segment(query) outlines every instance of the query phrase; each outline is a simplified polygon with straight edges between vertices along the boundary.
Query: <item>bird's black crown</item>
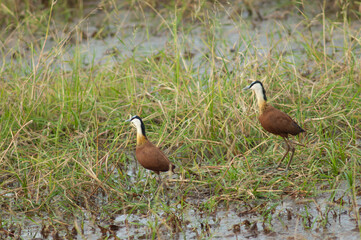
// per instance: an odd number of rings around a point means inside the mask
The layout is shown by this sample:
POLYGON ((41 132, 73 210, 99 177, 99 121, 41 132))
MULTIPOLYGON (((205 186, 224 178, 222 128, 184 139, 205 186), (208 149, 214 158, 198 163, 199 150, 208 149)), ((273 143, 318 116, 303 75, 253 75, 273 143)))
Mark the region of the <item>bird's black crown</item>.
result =
POLYGON ((249 87, 250 89, 253 85, 257 84, 260 84, 261 85, 264 98, 265 101, 267 101, 266 92, 262 83, 263 82, 261 82, 257 80, 257 81, 252 82, 250 86, 249 87))
POLYGON ((145 126, 142 120, 139 116, 136 115, 134 116, 129 120, 131 121, 135 119, 138 119, 141 123, 142 134, 146 137, 145 128, 145 126))

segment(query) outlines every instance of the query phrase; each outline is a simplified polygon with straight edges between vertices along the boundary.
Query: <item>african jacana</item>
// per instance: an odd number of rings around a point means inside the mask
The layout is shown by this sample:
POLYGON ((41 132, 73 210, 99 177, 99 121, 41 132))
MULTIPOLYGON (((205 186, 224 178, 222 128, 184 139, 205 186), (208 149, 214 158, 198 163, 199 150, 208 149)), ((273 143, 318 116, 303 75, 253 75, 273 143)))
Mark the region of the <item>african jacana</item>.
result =
POLYGON ((146 137, 145 128, 144 124, 142 120, 139 116, 133 116, 132 118, 126 121, 130 121, 137 131, 136 158, 141 165, 146 169, 154 171, 158 175, 160 181, 160 172, 165 172, 170 170, 174 172, 175 165, 173 165, 161 150, 150 142, 146 137))
POLYGON ((252 89, 255 92, 260 112, 259 119, 262 127, 267 131, 273 134, 281 136, 284 140, 286 144, 287 148, 286 152, 279 162, 276 168, 278 168, 290 150, 292 151, 291 156, 286 168, 286 172, 287 171, 291 163, 295 150, 295 149, 289 141, 287 136, 290 134, 295 136, 302 132, 305 132, 292 118, 285 113, 275 108, 267 103, 267 99, 265 90, 262 83, 259 81, 254 81, 247 87, 242 90, 252 89))

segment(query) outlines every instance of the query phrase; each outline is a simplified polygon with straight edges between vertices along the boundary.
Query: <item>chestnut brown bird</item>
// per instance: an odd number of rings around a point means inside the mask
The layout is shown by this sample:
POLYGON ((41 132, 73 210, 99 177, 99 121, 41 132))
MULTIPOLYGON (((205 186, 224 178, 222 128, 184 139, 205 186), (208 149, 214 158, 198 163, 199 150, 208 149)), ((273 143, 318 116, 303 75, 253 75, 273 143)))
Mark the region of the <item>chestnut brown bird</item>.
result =
POLYGON ((265 90, 262 83, 259 81, 254 81, 247 87, 242 90, 252 89, 255 92, 259 108, 260 114, 258 118, 261 125, 265 130, 273 134, 281 136, 284 140, 286 144, 287 148, 286 152, 279 162, 277 168, 279 167, 286 156, 291 149, 291 156, 289 161, 285 170, 288 170, 292 160, 295 150, 295 149, 292 145, 288 139, 288 135, 290 134, 295 136, 302 132, 305 132, 292 118, 285 113, 275 108, 267 103, 267 99, 265 90))
POLYGON ((141 165, 146 169, 154 171, 159 176, 159 180, 161 181, 160 172, 165 172, 170 170, 174 173, 175 164, 174 166, 161 150, 150 142, 146 137, 145 128, 144 124, 142 120, 139 116, 133 116, 132 118, 126 121, 130 121, 132 125, 136 128, 137 132, 136 158, 141 165))

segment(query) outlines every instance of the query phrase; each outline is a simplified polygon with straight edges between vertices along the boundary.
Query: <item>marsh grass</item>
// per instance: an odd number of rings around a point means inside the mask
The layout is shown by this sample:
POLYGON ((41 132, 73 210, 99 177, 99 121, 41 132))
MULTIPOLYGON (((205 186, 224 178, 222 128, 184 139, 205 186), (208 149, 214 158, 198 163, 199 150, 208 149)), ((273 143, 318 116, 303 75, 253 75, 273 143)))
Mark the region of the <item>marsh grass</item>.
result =
MULTIPOLYGON (((61 36, 57 30, 70 28, 59 25, 49 18, 51 9, 34 18, 19 18, 11 35, 7 29, 2 34, 1 90, 0 94, 1 118, 0 194, 3 215, 45 213, 52 218, 68 222, 74 221, 72 216, 85 210, 96 216, 108 218, 114 214, 147 212, 155 216, 156 221, 149 223, 150 237, 156 238, 163 220, 157 213, 162 212, 175 221, 174 211, 181 217, 181 212, 176 206, 186 209, 193 206, 207 212, 213 212, 220 203, 227 205, 233 202, 259 204, 278 200, 287 195, 297 198, 316 196, 321 190, 336 191, 342 181, 347 180, 356 215, 360 170, 361 148, 357 143, 361 137, 360 115, 361 93, 359 57, 360 53, 359 41, 360 33, 346 15, 342 20, 329 18, 322 12, 303 13, 301 17, 292 9, 292 16, 300 22, 293 29, 279 21, 268 21, 272 28, 259 27, 260 31, 268 29, 268 33, 257 33, 251 22, 236 11, 230 12, 227 4, 217 3, 199 5, 196 11, 185 17, 185 5, 158 10, 149 3, 143 3, 150 9, 131 13, 142 19, 140 30, 148 33, 161 32, 168 39, 166 47, 150 56, 136 57, 136 47, 133 56, 120 60, 114 55, 115 64, 106 60, 101 66, 95 60, 85 63, 87 52, 83 53, 80 36, 83 21, 61 36), (254 79, 263 80, 270 103, 293 117, 308 132, 292 140, 305 145, 296 147, 295 156, 289 172, 274 171, 274 167, 284 152, 282 139, 264 132, 257 120, 257 107, 252 93, 240 91, 254 79), (124 120, 135 114, 143 117, 149 139, 162 148, 177 167, 177 174, 169 179, 164 173, 166 185, 158 191, 155 176, 137 165, 134 158, 135 132, 124 120), (240 37, 234 42, 224 38, 227 32, 221 19, 226 16, 240 37), (201 44, 195 44, 190 41, 198 30, 201 44), (334 39, 341 36, 344 41, 341 45, 334 43, 334 39), (25 30, 28 25, 37 27, 35 36, 31 29, 25 30), (52 47, 44 47, 51 39, 52 47), (76 39, 70 47, 70 38, 76 39), (204 199, 195 205, 196 199, 204 199)), ((104 8, 107 21, 121 12, 115 5, 112 12, 104 8)), ((118 36, 120 46, 128 44, 118 36)), ((133 6, 139 10, 143 5, 133 6)))

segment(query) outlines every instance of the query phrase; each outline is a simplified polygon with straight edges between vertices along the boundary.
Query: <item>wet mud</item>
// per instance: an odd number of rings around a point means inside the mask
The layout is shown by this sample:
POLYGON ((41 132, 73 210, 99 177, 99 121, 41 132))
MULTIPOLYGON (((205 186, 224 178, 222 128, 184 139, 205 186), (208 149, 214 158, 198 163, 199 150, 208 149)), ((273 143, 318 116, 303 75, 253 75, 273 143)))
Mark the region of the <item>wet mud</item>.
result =
POLYGON ((331 193, 324 193, 314 198, 294 199, 288 196, 279 201, 258 204, 253 201, 251 205, 246 202, 234 203, 228 206, 220 205, 211 210, 206 210, 201 207, 203 199, 188 199, 186 207, 171 202, 165 194, 160 198, 148 199, 151 205, 168 203, 170 207, 167 213, 163 210, 138 214, 113 214, 105 218, 98 215, 93 215, 84 210, 82 219, 74 218, 73 224, 66 223, 59 220, 52 220, 45 216, 43 218, 27 216, 13 215, 11 224, 0 227, 0 236, 4 238, 9 237, 27 239, 150 239, 208 239, 360 239, 360 229, 357 220, 361 212, 361 188, 357 189, 355 201, 349 194, 351 190, 347 186, 346 181, 340 185, 338 190, 331 193))

